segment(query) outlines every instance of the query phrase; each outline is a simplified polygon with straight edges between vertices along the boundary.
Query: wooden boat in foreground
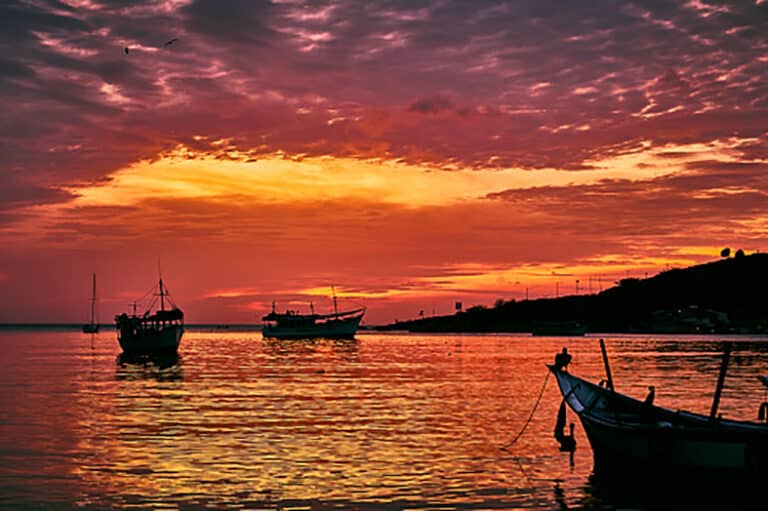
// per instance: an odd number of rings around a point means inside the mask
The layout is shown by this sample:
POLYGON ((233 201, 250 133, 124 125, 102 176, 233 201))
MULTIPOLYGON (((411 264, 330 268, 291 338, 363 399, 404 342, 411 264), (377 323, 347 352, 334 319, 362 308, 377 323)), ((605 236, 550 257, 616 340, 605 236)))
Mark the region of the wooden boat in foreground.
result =
POLYGON ((184 314, 172 301, 161 277, 158 286, 152 289, 153 300, 142 315, 137 315, 135 304, 132 314, 123 313, 115 316, 116 326, 118 333, 118 340, 124 354, 131 356, 169 354, 176 353, 184 331, 184 314), (159 297, 159 309, 152 313, 152 308, 158 301, 159 297), (166 309, 166 301, 170 307, 166 309))
POLYGON ((94 272, 92 282, 92 294, 90 308, 90 322, 82 326, 82 331, 85 333, 97 333, 99 330, 99 324, 95 320, 96 291, 96 276, 94 272))
POLYGON ((711 412, 709 416, 685 411, 662 408, 614 391, 604 344, 600 339, 607 376, 606 386, 591 383, 567 372, 567 368, 556 365, 547 366, 556 378, 564 400, 579 418, 593 451, 595 473, 614 475, 632 473, 636 475, 658 477, 673 476, 675 481, 691 477, 700 484, 710 476, 717 481, 753 481, 755 477, 764 478, 768 473, 768 423, 722 419, 717 411, 730 353, 730 344, 726 345, 711 412))

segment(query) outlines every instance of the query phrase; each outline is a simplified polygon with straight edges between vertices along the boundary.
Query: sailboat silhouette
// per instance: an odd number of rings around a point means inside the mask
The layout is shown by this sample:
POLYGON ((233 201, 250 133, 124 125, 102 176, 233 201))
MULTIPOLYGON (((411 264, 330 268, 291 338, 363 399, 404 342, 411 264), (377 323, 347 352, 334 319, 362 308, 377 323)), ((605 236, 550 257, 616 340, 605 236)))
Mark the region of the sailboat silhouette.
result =
POLYGON ((99 324, 95 322, 95 315, 96 293, 96 276, 94 272, 93 277, 92 292, 90 312, 90 322, 82 326, 82 331, 85 333, 97 333, 99 330, 99 324))

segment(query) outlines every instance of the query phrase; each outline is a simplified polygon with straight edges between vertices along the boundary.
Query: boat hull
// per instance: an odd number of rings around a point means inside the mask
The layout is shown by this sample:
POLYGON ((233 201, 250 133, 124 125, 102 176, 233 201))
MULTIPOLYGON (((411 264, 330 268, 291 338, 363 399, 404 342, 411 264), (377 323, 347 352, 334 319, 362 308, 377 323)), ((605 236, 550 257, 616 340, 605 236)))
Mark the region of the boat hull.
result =
POLYGON ((310 339, 317 338, 340 339, 353 339, 358 329, 361 320, 363 315, 355 316, 355 317, 329 321, 319 324, 300 326, 272 325, 263 325, 262 332, 264 338, 285 339, 310 339))
POLYGON ((147 330, 135 329, 128 325, 124 326, 118 325, 118 341, 124 353, 130 355, 172 354, 177 352, 184 330, 183 325, 168 325, 162 328, 147 330))
POLYGON ((708 476, 733 479, 768 475, 768 424, 716 419, 712 420, 707 416, 681 411, 673 411, 651 405, 588 382, 559 369, 550 368, 556 376, 565 401, 578 416, 592 448, 596 473, 633 473, 658 477, 667 475, 708 476))

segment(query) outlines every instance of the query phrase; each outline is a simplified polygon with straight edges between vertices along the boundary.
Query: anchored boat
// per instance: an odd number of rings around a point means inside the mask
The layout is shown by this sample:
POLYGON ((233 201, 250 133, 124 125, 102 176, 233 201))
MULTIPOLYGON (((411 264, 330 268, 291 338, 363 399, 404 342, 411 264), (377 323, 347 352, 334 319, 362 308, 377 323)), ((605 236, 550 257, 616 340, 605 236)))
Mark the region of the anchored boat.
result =
POLYGON ((343 311, 338 310, 336 298, 334 291, 333 301, 334 305, 334 312, 327 314, 315 314, 313 308, 311 314, 304 314, 291 310, 287 310, 283 313, 276 312, 274 301, 270 313, 262 317, 264 324, 261 332, 265 338, 286 339, 310 339, 317 338, 340 339, 353 339, 361 321, 366 311, 366 307, 343 311))
POLYGON ((160 276, 158 285, 151 290, 153 299, 143 314, 137 315, 135 302, 132 314, 123 313, 115 316, 116 327, 118 332, 118 341, 125 355, 135 355, 176 354, 184 331, 184 315, 182 311, 172 300, 160 276), (159 304, 159 308, 152 313, 152 308, 159 304))
MULTIPOLYGON (((687 411, 666 409, 652 404, 652 393, 643 401, 615 392, 604 344, 600 339, 607 376, 604 385, 591 383, 566 371, 567 362, 547 365, 556 378, 565 403, 577 414, 592 448, 596 474, 648 476, 658 477, 673 476, 675 481, 689 478, 700 482, 710 476, 717 481, 742 481, 765 477, 768 473, 768 422, 757 422, 723 419, 717 412, 730 354, 730 344, 726 344, 711 411, 708 416, 687 411)), ((768 403, 763 403, 760 408, 762 419, 766 419, 768 403)))

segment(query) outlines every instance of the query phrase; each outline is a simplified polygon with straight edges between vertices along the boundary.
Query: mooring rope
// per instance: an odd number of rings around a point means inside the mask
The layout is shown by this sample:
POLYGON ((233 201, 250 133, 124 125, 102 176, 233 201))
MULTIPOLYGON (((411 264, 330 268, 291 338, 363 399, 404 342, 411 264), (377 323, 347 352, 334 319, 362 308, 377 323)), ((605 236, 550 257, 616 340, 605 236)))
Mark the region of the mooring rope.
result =
POLYGON ((528 418, 521 429, 515 437, 511 441, 504 445, 499 448, 502 450, 506 450, 517 442, 517 441, 523 434, 530 423, 541 401, 550 375, 550 371, 547 371, 546 375, 537 399, 531 412, 528 418))

